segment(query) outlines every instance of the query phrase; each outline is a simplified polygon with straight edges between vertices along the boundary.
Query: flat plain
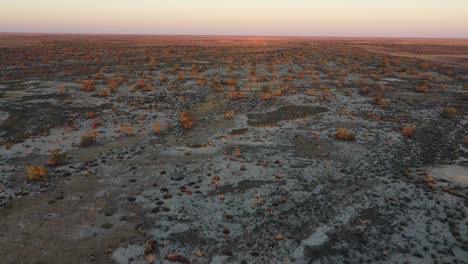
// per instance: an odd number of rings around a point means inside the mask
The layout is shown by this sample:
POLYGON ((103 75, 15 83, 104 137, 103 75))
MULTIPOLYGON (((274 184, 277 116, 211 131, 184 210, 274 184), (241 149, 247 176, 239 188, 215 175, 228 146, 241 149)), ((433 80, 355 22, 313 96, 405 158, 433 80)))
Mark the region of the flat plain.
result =
POLYGON ((2 263, 397 263, 468 263, 468 199, 468 39, 407 39, 199 36, 0 34, 0 254, 2 263))

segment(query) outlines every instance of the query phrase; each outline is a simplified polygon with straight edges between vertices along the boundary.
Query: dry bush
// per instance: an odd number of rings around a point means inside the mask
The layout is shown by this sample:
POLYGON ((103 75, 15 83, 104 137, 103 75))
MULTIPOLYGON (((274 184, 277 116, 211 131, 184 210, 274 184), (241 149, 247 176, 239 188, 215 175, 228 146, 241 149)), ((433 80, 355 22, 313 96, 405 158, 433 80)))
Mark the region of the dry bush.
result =
POLYGON ((95 129, 99 127, 100 125, 101 127, 101 123, 100 120, 96 119, 93 119, 93 120, 91 124, 92 128, 95 129))
POLYGON ((379 92, 375 94, 373 99, 372 103, 377 104, 381 104, 383 101, 383 93, 379 92))
POLYGON ((346 97, 347 96, 351 96, 352 94, 352 90, 351 89, 347 89, 345 92, 346 97))
POLYGON ((360 91, 361 94, 365 94, 369 93, 370 89, 369 86, 365 86, 361 88, 360 91))
POLYGON ((234 116, 234 111, 228 111, 227 109, 224 113, 224 118, 227 119, 232 119, 234 116))
POLYGON ((197 81, 197 85, 200 86, 208 86, 208 84, 209 84, 207 79, 201 79, 197 81))
POLYGON ((153 90, 155 87, 152 83, 147 83, 141 90, 141 91, 146 92, 153 90))
POLYGON ((85 134, 80 137, 80 146, 85 147, 93 145, 96 143, 96 139, 98 135, 98 132, 94 131, 89 131, 85 133, 85 134))
POLYGON ((161 83, 164 83, 168 81, 168 80, 167 76, 160 76, 159 79, 161 83))
POLYGON ((275 97, 277 97, 281 96, 283 91, 280 89, 275 91, 274 91, 272 95, 275 97))
POLYGON ((236 91, 238 92, 232 92, 228 97, 229 99, 234 100, 241 99, 246 97, 246 94, 242 92, 240 92, 236 91))
POLYGON ((174 128, 174 124, 171 122, 170 121, 167 125, 168 130, 172 130, 174 128))
POLYGON ((351 141, 355 140, 355 137, 352 131, 347 130, 344 128, 339 128, 336 133, 335 136, 336 139, 344 141, 351 141))
POLYGON ((194 119, 192 114, 188 112, 181 112, 179 115, 179 119, 182 124, 183 124, 184 128, 188 130, 192 129, 192 128, 194 124, 194 119))
POLYGON ((285 82, 289 82, 293 80, 295 77, 294 75, 290 75, 286 76, 284 80, 285 82))
POLYGON ((89 118, 94 118, 95 117, 95 113, 91 111, 90 111, 86 113, 86 117, 89 118))
POLYGON ((97 79, 103 79, 104 77, 104 73, 100 72, 96 74, 95 77, 97 79))
POLYGON ((413 136, 415 129, 415 127, 413 126, 406 126, 402 128, 402 133, 405 137, 409 137, 408 138, 413 136))
POLYGON ((53 166, 59 166, 64 164, 66 160, 67 156, 66 154, 61 152, 58 150, 52 152, 47 162, 48 165, 53 166))
POLYGON ((181 73, 180 71, 176 78, 176 80, 184 80, 185 78, 185 73, 182 71, 181 73))
POLYGON ((312 89, 308 89, 307 91, 307 95, 312 96, 314 96, 316 93, 316 91, 312 89))
POLYGON ((121 127, 121 131, 127 136, 131 136, 134 135, 135 131, 134 127, 128 125, 124 125, 121 127))
POLYGON ((260 75, 262 76, 258 76, 256 79, 257 84, 258 83, 263 82, 268 82, 269 80, 266 76, 260 75))
POLYGON ((444 118, 452 118, 456 116, 457 112, 457 110, 453 107, 449 107, 442 110, 444 111, 441 112, 441 116, 444 118))
POLYGON ((216 92, 222 92, 223 90, 222 86, 218 85, 214 85, 213 88, 216 92))
POLYGON ((263 93, 261 96, 261 99, 264 100, 268 100, 272 99, 272 94, 268 92, 267 93, 263 93))
POLYGON ((110 90, 107 89, 103 89, 99 91, 99 95, 105 97, 110 96, 111 94, 110 90))
POLYGON ((43 166, 29 166, 26 171, 27 173, 27 182, 36 181, 47 181, 47 173, 48 175, 47 169, 43 166))
POLYGON ((66 91, 67 90, 63 87, 61 87, 58 89, 58 93, 60 94, 64 94, 66 91))
POLYGON ((156 123, 156 124, 153 125, 152 128, 154 132, 159 134, 161 131, 163 127, 161 124, 156 123))
POLYGON ((424 86, 417 86, 415 89, 416 92, 421 93, 427 93, 429 92, 429 88, 428 87, 423 85, 424 86))
POLYGON ((121 82, 119 80, 115 79, 109 79, 107 84, 108 88, 109 88, 113 91, 116 91, 121 84, 121 82))
POLYGON ((95 86, 93 81, 92 80, 88 80, 84 82, 81 85, 81 89, 89 92, 95 91, 95 86))
POLYGON ((220 82, 224 85, 235 85, 237 84, 237 80, 231 79, 225 79, 220 82))

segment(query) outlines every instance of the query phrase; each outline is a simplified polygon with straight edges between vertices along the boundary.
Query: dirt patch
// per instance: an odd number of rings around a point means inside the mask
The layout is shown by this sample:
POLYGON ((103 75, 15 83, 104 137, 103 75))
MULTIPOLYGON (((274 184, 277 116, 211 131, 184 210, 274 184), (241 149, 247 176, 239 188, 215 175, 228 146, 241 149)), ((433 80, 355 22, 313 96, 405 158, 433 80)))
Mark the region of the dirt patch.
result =
POLYGON ((98 106, 84 107, 70 107, 62 105, 58 105, 47 102, 40 102, 38 103, 11 103, 5 106, 0 107, 0 110, 8 112, 9 116, 4 122, 0 123, 0 129, 3 133, 0 138, 1 139, 0 143, 3 144, 7 142, 18 143, 32 136, 47 134, 49 133, 50 129, 61 126, 67 123, 70 124, 74 122, 77 114, 81 113, 83 114, 89 111, 96 112, 110 107, 110 105, 106 104, 98 106))
POLYGON ((328 109, 324 107, 301 106, 293 105, 283 106, 272 112, 264 114, 248 114, 249 122, 248 120, 249 125, 258 126, 270 125, 274 125, 281 121, 302 118, 309 116, 320 114, 328 111, 328 109))

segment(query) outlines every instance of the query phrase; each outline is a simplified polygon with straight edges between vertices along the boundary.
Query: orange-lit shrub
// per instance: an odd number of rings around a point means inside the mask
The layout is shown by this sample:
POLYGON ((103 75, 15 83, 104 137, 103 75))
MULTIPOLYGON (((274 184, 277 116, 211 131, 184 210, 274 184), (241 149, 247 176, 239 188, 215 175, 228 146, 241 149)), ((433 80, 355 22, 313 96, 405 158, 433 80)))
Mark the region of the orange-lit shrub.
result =
POLYGON ((156 123, 156 125, 155 123, 152 127, 154 132, 159 134, 161 131, 163 127, 161 124, 156 123))
POLYGON ((88 80, 84 82, 81 85, 82 90, 84 90, 90 92, 95 91, 95 86, 93 81, 92 80, 88 80))
POLYGON ((408 138, 413 136, 415 129, 415 127, 413 126, 406 126, 402 128, 402 133, 405 137, 409 137, 408 138))
POLYGON ((224 118, 227 119, 232 119, 234 116, 234 111, 225 111, 224 114, 224 118))
POLYGON ((272 99, 272 94, 267 92, 268 93, 264 93, 261 95, 261 99, 264 100, 268 100, 272 99))
POLYGON ((316 93, 316 91, 312 89, 308 89, 307 91, 307 95, 312 96, 314 96, 316 93))
POLYGON ((110 90, 106 89, 101 90, 99 91, 99 95, 102 96, 106 97, 111 95, 111 94, 110 90))
POLYGON ((47 164, 51 166, 59 166, 64 164, 66 160, 67 156, 67 155, 63 153, 58 150, 52 152, 48 160, 47 159, 47 164))
POLYGON ((457 112, 457 110, 453 107, 449 107, 445 109, 444 109, 441 114, 442 117, 447 118, 452 118, 456 116, 457 112))
POLYGON ((126 135, 129 136, 134 135, 135 130, 134 127, 128 125, 124 125, 121 127, 121 131, 126 135))
POLYGON ((48 175, 47 169, 43 166, 29 166, 26 171, 27 173, 27 180, 28 182, 35 181, 47 181, 47 173, 48 175))
POLYGON ((194 119, 192 114, 188 112, 181 112, 179 115, 179 119, 182 124, 183 124, 184 128, 188 130, 192 129, 192 128, 194 124, 194 119))
POLYGON ((237 84, 237 80, 231 79, 225 79, 221 81, 222 84, 227 85, 235 85, 237 84))
POLYGON ((427 93, 429 92, 429 88, 426 86, 417 86, 415 89, 416 92, 421 93, 427 93))
POLYGON ((98 132, 94 131, 89 131, 85 133, 85 134, 80 137, 80 146, 85 147, 93 145, 96 143, 96 139, 98 135, 98 132))
POLYGON ((335 136, 336 139, 344 141, 352 141, 356 138, 355 137, 352 131, 347 130, 343 128, 339 128, 336 133, 335 136))
POLYGON ((234 100, 241 99, 246 97, 246 94, 242 92, 233 92, 227 97, 230 99, 234 100))

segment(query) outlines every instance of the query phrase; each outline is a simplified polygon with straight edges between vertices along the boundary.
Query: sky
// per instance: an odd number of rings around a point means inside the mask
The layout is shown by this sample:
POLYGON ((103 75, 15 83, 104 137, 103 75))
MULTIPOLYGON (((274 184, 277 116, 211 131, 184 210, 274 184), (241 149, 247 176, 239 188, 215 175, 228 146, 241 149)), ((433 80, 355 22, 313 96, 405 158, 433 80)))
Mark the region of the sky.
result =
POLYGON ((328 36, 381 37, 425 37, 468 38, 468 0, 251 0, 72 0, 0 0, 0 32, 63 33, 153 34, 216 35, 258 35, 281 36, 328 36))

